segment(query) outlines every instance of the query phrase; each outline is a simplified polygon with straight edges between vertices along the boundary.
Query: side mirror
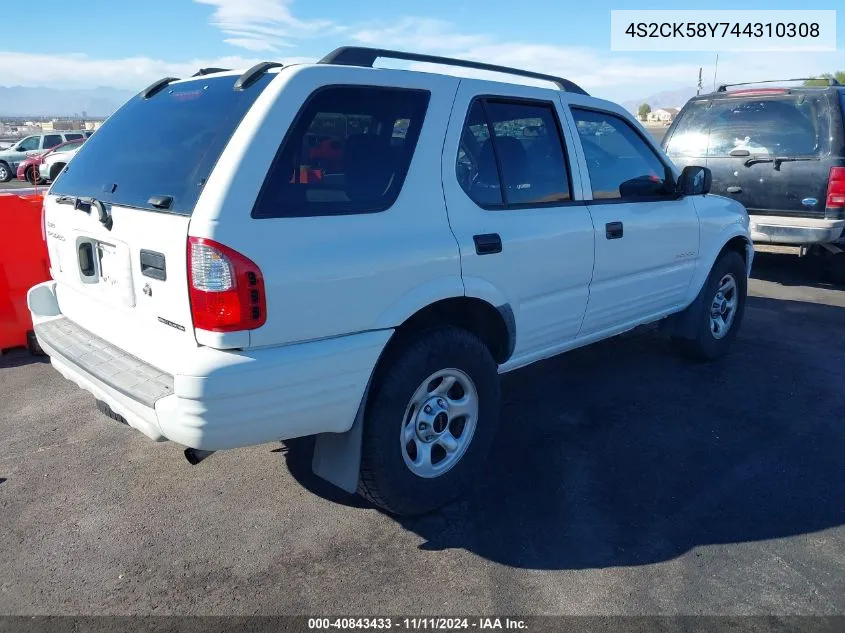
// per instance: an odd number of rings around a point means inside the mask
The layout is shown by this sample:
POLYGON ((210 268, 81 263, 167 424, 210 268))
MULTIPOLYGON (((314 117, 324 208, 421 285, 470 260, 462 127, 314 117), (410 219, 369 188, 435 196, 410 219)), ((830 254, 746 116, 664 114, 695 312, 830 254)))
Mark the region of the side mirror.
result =
POLYGON ((677 184, 677 193, 681 195, 702 195, 710 192, 712 183, 712 175, 711 170, 705 167, 697 166, 688 166, 683 169, 677 184))

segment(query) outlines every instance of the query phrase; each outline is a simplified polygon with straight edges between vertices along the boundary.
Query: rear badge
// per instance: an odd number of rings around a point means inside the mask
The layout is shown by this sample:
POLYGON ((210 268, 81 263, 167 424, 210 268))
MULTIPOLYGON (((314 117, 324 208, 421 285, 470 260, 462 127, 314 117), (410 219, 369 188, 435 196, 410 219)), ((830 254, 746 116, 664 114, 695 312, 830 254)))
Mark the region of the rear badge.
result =
POLYGON ((142 291, 146 296, 151 297, 152 295, 152 290, 149 284, 145 284, 145 285, 142 291))
POLYGON ((185 331, 185 327, 183 326, 158 316, 158 321, 176 329, 183 332, 185 331))
POLYGON ((815 198, 810 198, 808 197, 801 200, 802 205, 808 208, 814 208, 817 204, 818 200, 815 198))

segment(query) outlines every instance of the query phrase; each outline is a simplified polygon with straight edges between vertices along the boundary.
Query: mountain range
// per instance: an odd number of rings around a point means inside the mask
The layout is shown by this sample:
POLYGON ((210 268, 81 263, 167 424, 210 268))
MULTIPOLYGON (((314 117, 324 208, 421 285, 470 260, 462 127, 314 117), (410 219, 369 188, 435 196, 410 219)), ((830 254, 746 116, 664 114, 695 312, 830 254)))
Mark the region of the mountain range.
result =
POLYGON ((640 99, 623 101, 621 105, 631 112, 636 113, 640 105, 644 103, 648 103, 653 110, 658 108, 673 107, 681 107, 692 97, 696 95, 696 87, 684 87, 684 88, 662 91, 640 99))
POLYGON ((64 117, 84 114, 88 118, 103 118, 109 116, 136 92, 108 87, 101 87, 86 89, 59 89, 44 87, 0 86, 0 116, 29 117, 64 117))

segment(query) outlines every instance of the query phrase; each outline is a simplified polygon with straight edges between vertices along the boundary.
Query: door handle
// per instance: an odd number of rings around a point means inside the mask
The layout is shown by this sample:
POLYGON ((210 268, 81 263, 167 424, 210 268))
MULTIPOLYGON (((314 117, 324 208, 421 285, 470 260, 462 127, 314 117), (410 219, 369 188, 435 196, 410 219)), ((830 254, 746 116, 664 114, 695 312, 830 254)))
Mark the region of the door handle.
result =
POLYGON ((164 254, 158 252, 141 249, 140 254, 140 262, 142 275, 150 277, 162 281, 166 281, 166 259, 164 254))
POLYGON ((623 223, 618 221, 614 222, 606 223, 606 239, 618 239, 623 237, 624 232, 623 223))
POLYGON ((730 186, 726 188, 727 193, 733 194, 737 194, 742 192, 742 187, 740 186, 730 186))
POLYGON ((479 255, 494 254, 502 252, 502 240, 498 233, 492 233, 490 234, 484 234, 474 235, 473 238, 475 244, 476 252, 479 255))

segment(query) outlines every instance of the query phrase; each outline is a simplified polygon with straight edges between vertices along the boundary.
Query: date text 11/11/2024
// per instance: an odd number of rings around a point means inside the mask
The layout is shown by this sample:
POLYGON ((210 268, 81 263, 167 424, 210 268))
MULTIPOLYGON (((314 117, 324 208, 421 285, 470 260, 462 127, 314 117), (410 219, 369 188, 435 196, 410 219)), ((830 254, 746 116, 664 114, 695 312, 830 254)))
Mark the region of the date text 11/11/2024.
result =
POLYGON ((527 630, 528 626, 524 620, 513 618, 488 617, 466 618, 414 617, 408 618, 358 617, 346 618, 308 618, 308 630, 357 629, 388 630, 393 629, 450 631, 455 630, 527 630))

